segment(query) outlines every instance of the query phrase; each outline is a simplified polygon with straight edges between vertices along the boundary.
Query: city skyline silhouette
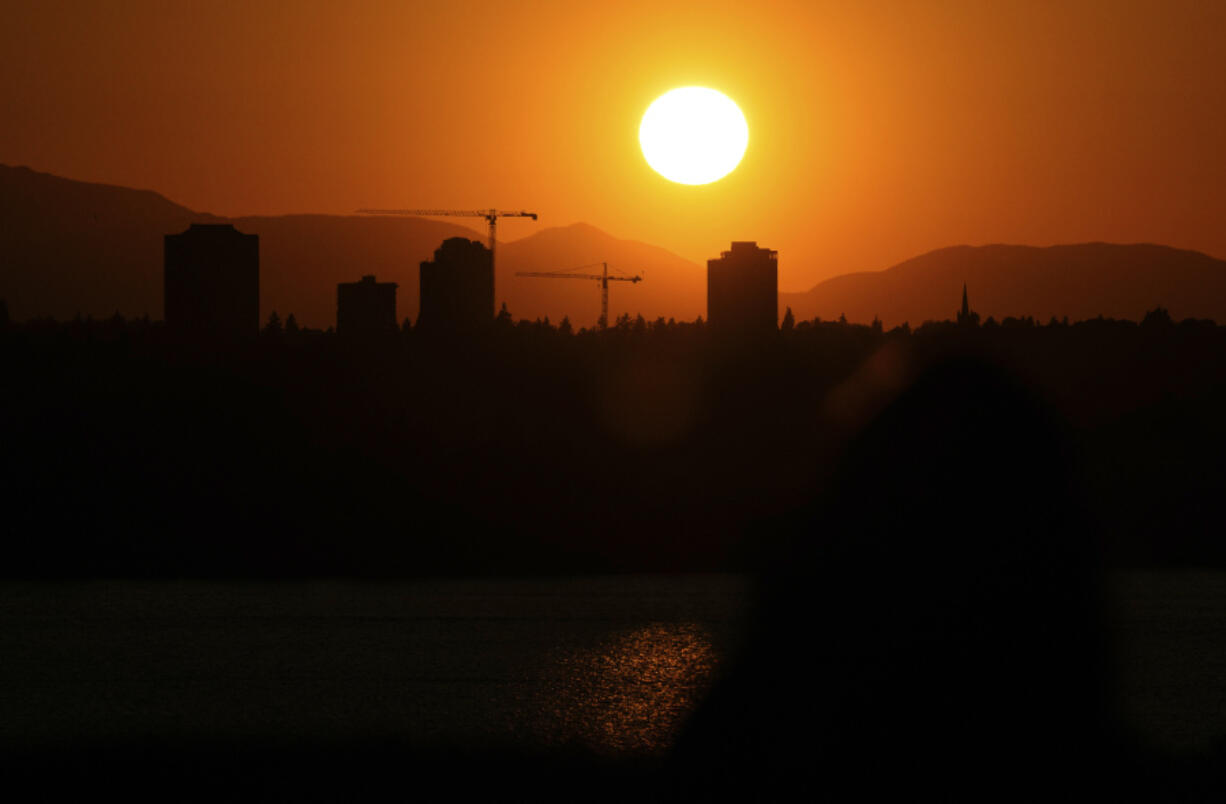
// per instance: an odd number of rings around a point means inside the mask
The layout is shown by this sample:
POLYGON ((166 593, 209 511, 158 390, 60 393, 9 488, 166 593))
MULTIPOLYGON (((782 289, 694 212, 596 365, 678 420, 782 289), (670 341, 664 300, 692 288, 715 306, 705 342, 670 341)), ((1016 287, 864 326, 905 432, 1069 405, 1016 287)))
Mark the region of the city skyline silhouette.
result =
MULTIPOLYGON (((1089 243, 1059 246, 950 246, 886 269, 838 276, 800 293, 779 289, 778 318, 790 307, 799 319, 846 317, 853 322, 915 325, 948 317, 948 297, 966 281, 973 282, 982 315, 1082 320, 1101 316, 1139 321, 1154 306, 1164 306, 1179 318, 1226 319, 1226 263, 1208 256, 1160 245, 1089 243)), ((197 223, 218 224, 222 220, 193 212, 150 193, 69 181, 23 169, 1 168, 0 191, 14 224, 0 235, 10 263, 0 282, 0 292, 16 321, 45 315, 63 320, 78 315, 162 318, 162 255, 150 247, 155 239, 197 223), (75 213, 47 218, 38 211, 58 206, 75 213), (83 267, 74 276, 60 276, 66 264, 83 267)), ((442 241, 453 236, 481 240, 474 230, 422 218, 364 218, 351 216, 286 216, 227 220, 241 231, 261 235, 260 322, 275 310, 283 317, 291 312, 306 326, 322 328, 335 325, 335 285, 372 272, 398 284, 399 310, 415 322, 418 314, 418 263, 427 261, 442 241)), ((618 239, 587 224, 550 228, 504 243, 497 271, 495 308, 505 303, 516 318, 569 318, 578 326, 589 326, 599 318, 599 300, 578 284, 524 282, 513 275, 520 270, 551 270, 602 261, 629 271, 645 270, 650 280, 630 296, 616 296, 611 318, 623 314, 691 320, 707 314, 706 268, 648 244, 618 239)), ((727 246, 716 241, 710 250, 713 257, 727 246)))

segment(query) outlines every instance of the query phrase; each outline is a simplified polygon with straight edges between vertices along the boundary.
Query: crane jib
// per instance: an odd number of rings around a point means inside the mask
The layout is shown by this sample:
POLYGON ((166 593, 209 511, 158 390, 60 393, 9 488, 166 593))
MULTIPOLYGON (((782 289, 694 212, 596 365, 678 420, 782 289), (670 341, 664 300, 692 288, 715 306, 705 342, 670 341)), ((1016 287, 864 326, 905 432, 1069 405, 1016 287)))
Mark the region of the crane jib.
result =
MULTIPOLYGON (((609 276, 607 263, 603 262, 598 264, 602 267, 602 274, 580 274, 566 271, 548 272, 516 272, 517 276, 548 278, 563 278, 594 280, 599 282, 601 287, 601 312, 599 323, 600 329, 607 329, 608 311, 608 284, 609 280, 635 283, 642 281, 642 277, 637 275, 632 277, 616 276, 609 276)), ((595 263, 579 266, 571 271, 581 268, 593 267, 595 263)))

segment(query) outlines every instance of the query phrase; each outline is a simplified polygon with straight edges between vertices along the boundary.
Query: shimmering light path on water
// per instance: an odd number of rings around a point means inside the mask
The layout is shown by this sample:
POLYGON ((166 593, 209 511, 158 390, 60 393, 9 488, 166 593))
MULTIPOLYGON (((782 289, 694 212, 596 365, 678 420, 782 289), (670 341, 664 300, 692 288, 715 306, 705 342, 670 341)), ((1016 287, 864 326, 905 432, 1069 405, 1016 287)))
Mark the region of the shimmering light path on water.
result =
POLYGON ((653 754, 664 750, 673 743, 686 715, 695 707, 712 682, 721 657, 713 645, 710 631, 697 623, 656 623, 608 635, 595 645, 576 650, 565 648, 557 650, 550 665, 558 674, 546 682, 550 704, 537 711, 538 735, 546 741, 575 741, 602 753, 653 754))
POLYGON ((424 744, 578 746, 604 754, 659 754, 671 744, 686 715, 696 706, 736 638, 749 583, 732 575, 678 578, 611 577, 566 580, 440 581, 393 584, 309 583, 102 583, 0 585, 0 744, 58 743, 68 740, 113 740, 152 735, 192 739, 333 739, 391 737, 424 744))

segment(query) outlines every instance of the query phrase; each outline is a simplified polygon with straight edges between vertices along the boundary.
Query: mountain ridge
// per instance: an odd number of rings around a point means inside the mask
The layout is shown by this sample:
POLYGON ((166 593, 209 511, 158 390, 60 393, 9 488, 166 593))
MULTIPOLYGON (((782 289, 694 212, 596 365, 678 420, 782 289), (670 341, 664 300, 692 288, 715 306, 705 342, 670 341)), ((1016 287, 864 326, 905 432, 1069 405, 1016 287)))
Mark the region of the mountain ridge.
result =
MULTIPOLYGON (((485 243, 485 236, 464 225, 430 218, 302 213, 277 216, 220 216, 193 211, 153 191, 68 179, 23 167, 0 165, 0 292, 14 321, 43 316, 66 319, 78 314, 97 317, 113 315, 161 317, 162 235, 181 232, 192 223, 230 223, 261 238, 260 308, 262 320, 275 310, 284 318, 292 312, 303 325, 324 328, 335 323, 335 285, 371 273, 398 284, 398 315, 415 320, 418 310, 418 268, 447 237, 464 237, 485 243)), ((602 258, 612 265, 637 266, 647 258, 649 272, 662 288, 678 284, 668 277, 669 272, 693 273, 698 267, 659 247, 615 237, 586 222, 541 230, 498 245, 496 294, 519 317, 571 317, 577 326, 594 324, 599 314, 599 293, 580 282, 530 280, 513 276, 519 270, 563 270, 602 258)), ((690 292, 640 305, 620 287, 611 293, 613 313, 698 316, 706 300, 697 296, 698 281, 689 275, 690 292), (634 309, 621 309, 618 304, 629 301, 634 309)))
MULTIPOLYGON (((14 321, 44 316, 66 319, 78 314, 162 317, 162 235, 181 232, 194 222, 227 222, 261 237, 261 316, 294 314, 302 325, 325 328, 335 323, 335 285, 370 273, 399 284, 398 315, 415 320, 418 309, 418 267, 447 236, 485 241, 476 230, 453 222, 426 218, 311 214, 223 217, 191 210, 154 191, 73 180, 21 167, 0 165, 0 292, 14 321)), ((879 270, 833 276, 805 291, 779 293, 780 317, 789 306, 797 320, 846 318, 864 323, 878 318, 887 326, 953 318, 966 282, 972 307, 983 316, 1085 319, 1100 315, 1138 320, 1152 307, 1166 306, 1173 316, 1226 320, 1226 262, 1199 252, 1151 243, 1119 244, 1094 242, 1045 246, 1001 244, 946 246, 879 270)), ((599 314, 600 294, 597 282, 519 277, 517 271, 562 271, 606 261, 614 272, 645 277, 642 283, 610 283, 610 313, 691 320, 706 315, 706 268, 655 245, 618 237, 584 221, 540 230, 498 244, 495 298, 519 318, 569 318, 574 326, 593 326, 599 314)))
POLYGON ((1226 320, 1226 262, 1196 251, 1149 243, 1121 244, 1094 242, 1045 246, 1003 244, 949 246, 924 253, 883 270, 845 274, 823 281, 804 293, 780 293, 780 310, 790 306, 798 320, 820 317, 867 321, 878 317, 885 326, 953 318, 966 282, 971 305, 983 317, 1032 316, 1046 321, 1051 317, 1079 320, 1102 316, 1138 320, 1149 310, 1163 305, 1175 316, 1226 320))

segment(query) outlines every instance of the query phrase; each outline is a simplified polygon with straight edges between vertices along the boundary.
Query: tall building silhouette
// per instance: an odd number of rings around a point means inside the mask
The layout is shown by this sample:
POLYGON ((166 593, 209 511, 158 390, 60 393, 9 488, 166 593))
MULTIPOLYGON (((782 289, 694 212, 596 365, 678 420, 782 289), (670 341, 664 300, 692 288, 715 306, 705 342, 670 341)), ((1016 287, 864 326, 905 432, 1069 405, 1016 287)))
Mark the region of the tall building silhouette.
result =
POLYGON ((759 248, 755 242, 737 242, 733 241, 730 250, 722 252, 721 258, 708 260, 708 322, 714 329, 745 334, 776 331, 778 318, 777 251, 759 248))
POLYGON ((337 284, 337 334, 345 337, 385 334, 397 330, 396 299, 397 283, 377 282, 375 275, 366 275, 358 282, 337 284))
POLYGON ((259 239, 257 235, 241 233, 230 224, 192 224, 185 232, 164 236, 164 316, 168 329, 184 334, 222 338, 249 337, 259 332, 259 239))
POLYGON ((494 316, 494 279, 492 253, 487 247, 479 242, 457 237, 445 240, 435 252, 433 261, 422 262, 420 266, 420 308, 418 326, 436 330, 469 331, 489 326, 494 316))

